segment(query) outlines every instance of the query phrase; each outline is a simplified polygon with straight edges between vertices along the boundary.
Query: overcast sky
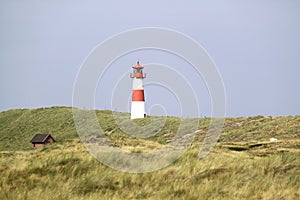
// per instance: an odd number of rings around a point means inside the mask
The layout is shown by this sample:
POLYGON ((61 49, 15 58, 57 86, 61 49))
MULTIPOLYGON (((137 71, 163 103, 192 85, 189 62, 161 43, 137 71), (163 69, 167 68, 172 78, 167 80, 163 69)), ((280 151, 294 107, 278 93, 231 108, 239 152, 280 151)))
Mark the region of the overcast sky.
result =
MULTIPOLYGON (((30 108, 54 106, 72 106, 72 97, 73 85, 80 66, 93 48, 111 36, 130 29, 145 27, 160 27, 178 31, 192 38, 204 47, 217 66, 223 80, 226 93, 226 109, 227 116, 273 115, 300 115, 300 36, 300 0, 256 0, 246 1, 238 0, 216 1, 181 1, 176 0, 170 1, 110 1, 46 0, 42 1, 36 0, 1 0, 0 6, 0 111, 16 108, 30 108)), ((165 53, 149 51, 139 51, 119 59, 110 67, 111 73, 123 75, 128 72, 138 58, 142 64, 155 63, 165 64, 183 73, 189 71, 182 68, 184 64, 180 65, 181 60, 165 53)), ((158 88, 153 85, 145 85, 147 111, 155 104, 165 105, 168 115, 189 115, 189 113, 181 114, 176 103, 176 98, 164 96, 164 88, 158 88), (157 97, 162 97, 161 102, 157 97)), ((115 80, 104 78, 99 83, 95 100, 97 109, 111 109, 123 111, 130 111, 112 104, 109 98, 104 98, 105 90, 116 86, 115 80)), ((200 116, 210 116, 210 97, 203 81, 199 76, 199 86, 195 80, 190 83, 196 91, 200 106, 200 116)), ((129 102, 130 90, 124 101, 129 102)), ((128 77, 129 86, 132 80, 128 77)), ((177 87, 175 82, 172 87, 177 87)))

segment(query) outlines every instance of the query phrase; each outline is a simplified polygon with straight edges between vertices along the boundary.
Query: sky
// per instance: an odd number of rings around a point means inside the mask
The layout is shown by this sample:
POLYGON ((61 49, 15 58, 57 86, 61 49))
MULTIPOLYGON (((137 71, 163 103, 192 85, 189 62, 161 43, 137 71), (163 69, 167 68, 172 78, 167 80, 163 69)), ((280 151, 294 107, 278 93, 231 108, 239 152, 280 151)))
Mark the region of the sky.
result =
MULTIPOLYGON (((10 0, 0 2, 0 111, 18 108, 32 108, 56 106, 72 106, 73 87, 81 66, 93 49, 108 38, 125 31, 145 27, 158 27, 177 31, 193 39, 203 47, 216 65, 224 83, 226 98, 226 116, 232 117, 260 115, 270 116, 293 115, 300 115, 300 78, 300 2, 296 0, 252 0, 200 1, 196 0, 186 1, 138 1, 134 0, 124 1, 43 0, 10 0)), ((188 81, 196 96, 200 109, 198 116, 209 116, 211 112, 211 97, 203 77, 194 75, 190 65, 181 59, 167 52, 148 50, 141 50, 117 58, 102 77, 99 77, 99 82, 95 90, 95 108, 129 112, 130 105, 131 81, 129 77, 130 70, 137 60, 144 64, 147 75, 145 82, 146 108, 148 113, 154 113, 157 104, 160 111, 165 110, 165 115, 190 116, 189 111, 182 113, 179 102, 173 91, 179 88, 179 83, 175 80, 169 85, 163 87, 151 82, 156 74, 149 74, 154 68, 151 62, 169 66, 170 74, 177 72, 188 81), (119 87, 121 79, 124 86, 122 98, 113 98, 112 89, 119 87)), ((158 64, 155 69, 159 69, 158 64)))

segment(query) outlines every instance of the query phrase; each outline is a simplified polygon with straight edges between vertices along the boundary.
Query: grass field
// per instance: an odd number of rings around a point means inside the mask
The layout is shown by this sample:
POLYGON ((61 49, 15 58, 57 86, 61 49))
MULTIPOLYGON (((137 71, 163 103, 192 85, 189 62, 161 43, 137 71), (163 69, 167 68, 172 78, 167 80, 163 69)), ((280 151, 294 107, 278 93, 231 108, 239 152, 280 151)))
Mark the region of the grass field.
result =
MULTIPOLYGON (((54 107, 50 108, 28 109, 11 110, 0 113, 0 199, 160 199, 279 199, 300 199, 300 116, 273 117, 255 116, 256 117, 226 118, 221 137, 212 152, 202 160, 198 159, 199 150, 211 119, 199 119, 199 132, 189 149, 177 160, 169 166, 154 172, 136 174, 117 171, 102 164, 93 157, 81 142, 76 132, 73 120, 71 108, 63 107, 54 107), (51 133, 57 141, 54 145, 39 149, 32 149, 29 142, 34 133, 51 133), (277 142, 269 142, 272 137, 278 138, 277 142)), ((122 132, 114 121, 111 111, 97 111, 97 115, 105 133, 116 145, 125 149, 142 151, 155 150, 167 144, 174 135, 181 119, 173 117, 168 117, 162 130, 156 135, 147 139, 132 138, 122 132)), ((141 125, 147 125, 149 119, 135 121, 141 125)))

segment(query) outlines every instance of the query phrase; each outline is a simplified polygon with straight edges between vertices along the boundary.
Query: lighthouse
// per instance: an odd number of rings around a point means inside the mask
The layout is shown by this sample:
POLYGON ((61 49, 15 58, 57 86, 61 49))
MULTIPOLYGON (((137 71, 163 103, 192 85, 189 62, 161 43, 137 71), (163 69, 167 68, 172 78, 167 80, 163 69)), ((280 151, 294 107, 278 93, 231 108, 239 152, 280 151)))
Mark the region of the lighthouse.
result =
POLYGON ((144 67, 139 64, 139 60, 136 65, 131 68, 133 68, 133 72, 130 74, 130 78, 134 79, 133 80, 132 94, 131 113, 131 119, 141 118, 145 118, 146 117, 145 108, 145 101, 143 83, 143 79, 146 78, 146 74, 143 73, 143 69, 144 67))

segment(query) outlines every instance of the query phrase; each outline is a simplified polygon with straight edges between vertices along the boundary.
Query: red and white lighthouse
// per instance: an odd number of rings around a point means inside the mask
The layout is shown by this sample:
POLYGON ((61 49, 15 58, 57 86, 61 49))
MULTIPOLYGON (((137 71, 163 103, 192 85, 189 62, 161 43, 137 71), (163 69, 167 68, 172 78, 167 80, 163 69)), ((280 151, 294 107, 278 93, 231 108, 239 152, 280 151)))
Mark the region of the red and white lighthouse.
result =
POLYGON ((143 79, 146 78, 146 74, 143 73, 143 69, 144 67, 139 64, 139 60, 136 65, 132 67, 133 69, 133 73, 130 74, 130 77, 133 78, 132 98, 131 111, 131 119, 141 118, 145 118, 146 117, 145 108, 145 101, 143 83, 143 79))

